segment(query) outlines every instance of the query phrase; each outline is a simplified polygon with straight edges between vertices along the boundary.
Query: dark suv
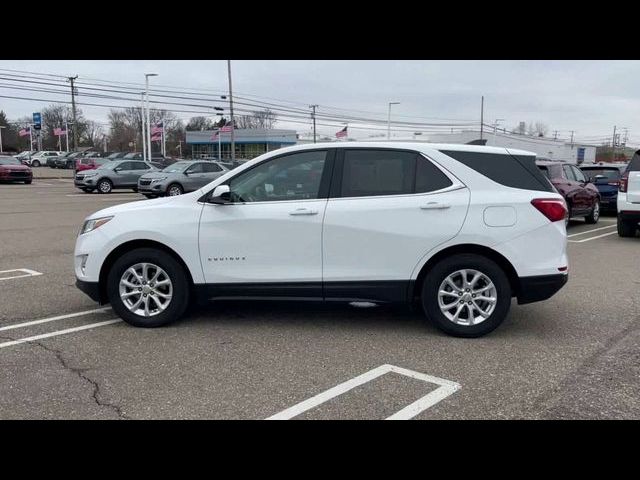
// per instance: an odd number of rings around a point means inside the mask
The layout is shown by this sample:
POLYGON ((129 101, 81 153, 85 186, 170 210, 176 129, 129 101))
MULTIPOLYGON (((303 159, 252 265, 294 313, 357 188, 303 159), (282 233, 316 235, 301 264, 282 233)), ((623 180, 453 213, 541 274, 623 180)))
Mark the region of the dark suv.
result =
POLYGON ((566 220, 568 224, 571 217, 585 217, 585 222, 593 224, 598 222, 600 214, 600 194, 595 186, 588 180, 580 169, 572 164, 560 162, 537 160, 536 164, 541 171, 551 182, 556 189, 564 198, 567 204, 568 212, 566 220))
POLYGON ((600 193, 600 207, 602 211, 617 212, 617 201, 618 191, 620 183, 620 179, 627 165, 601 164, 594 164, 592 165, 581 165, 580 168, 590 182, 592 182, 600 193))

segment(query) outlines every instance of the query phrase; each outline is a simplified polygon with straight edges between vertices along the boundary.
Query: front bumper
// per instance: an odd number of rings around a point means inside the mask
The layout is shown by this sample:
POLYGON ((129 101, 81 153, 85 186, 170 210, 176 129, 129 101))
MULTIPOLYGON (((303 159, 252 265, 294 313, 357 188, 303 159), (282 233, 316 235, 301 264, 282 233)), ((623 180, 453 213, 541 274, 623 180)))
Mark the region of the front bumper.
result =
POLYGON ((548 299, 560 290, 568 282, 568 274, 554 274, 547 275, 524 277, 519 277, 519 290, 517 293, 518 304, 527 304, 548 299))
POLYGON ((166 186, 165 182, 157 182, 149 185, 142 185, 138 182, 138 192, 144 194, 164 195, 167 186, 166 186))
POLYGON ((87 295, 93 300, 102 304, 101 299, 99 284, 98 282, 89 282, 78 279, 76 279, 76 284, 77 288, 87 295))

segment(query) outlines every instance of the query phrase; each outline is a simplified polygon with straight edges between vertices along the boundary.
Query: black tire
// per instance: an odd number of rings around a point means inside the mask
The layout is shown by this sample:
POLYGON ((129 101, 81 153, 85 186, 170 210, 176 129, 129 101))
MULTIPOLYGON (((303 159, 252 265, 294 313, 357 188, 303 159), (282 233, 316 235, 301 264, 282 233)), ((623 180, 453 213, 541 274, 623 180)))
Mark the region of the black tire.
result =
POLYGON ((183 314, 188 306, 190 293, 190 286, 187 274, 181 264, 168 253, 152 248, 139 248, 126 253, 119 258, 111 268, 107 277, 107 296, 114 311, 125 321, 131 325, 138 327, 153 328, 163 326, 178 320, 183 314), (136 264, 142 262, 148 262, 158 266, 166 272, 170 279, 173 286, 172 298, 165 311, 153 316, 145 317, 131 312, 120 297, 119 288, 120 280, 125 271, 136 264))
POLYGON ((35 160, 32 162, 32 166, 35 167, 40 167, 41 163, 40 164, 39 160, 35 160))
POLYGON ((617 222, 617 232, 620 237, 634 237, 636 233, 637 228, 637 224, 633 222, 622 220, 618 215, 617 222))
POLYGON ((598 222, 600 215, 600 209, 599 200, 597 200, 594 205, 590 213, 590 214, 585 217, 585 223, 590 224, 595 224, 598 222))
POLYGON ((446 333, 458 337, 473 338, 485 335, 497 328, 505 319, 510 308, 512 291, 508 277, 501 267, 493 261, 483 256, 475 254, 458 254, 442 260, 433 267, 427 274, 422 287, 421 298, 423 309, 428 318, 437 327, 446 333), (449 320, 440 309, 438 299, 440 287, 447 277, 453 273, 463 269, 474 269, 486 275, 496 287, 496 304, 488 318, 474 325, 462 325, 449 320))
POLYGON ((112 192, 113 186, 112 182, 108 179, 104 178, 105 179, 101 179, 96 183, 97 191, 102 194, 107 194, 112 192))
POLYGON ((90 193, 94 190, 91 188, 82 188, 81 190, 85 192, 86 193, 90 193))
POLYGON ((151 199, 156 198, 156 195, 150 194, 143 194, 146 198, 151 199))
POLYGON ((183 187, 180 184, 176 183, 171 183, 167 188, 166 192, 166 196, 171 196, 183 195, 184 191, 183 187), (172 192, 180 192, 178 193, 173 193, 173 195, 172 194, 172 192))

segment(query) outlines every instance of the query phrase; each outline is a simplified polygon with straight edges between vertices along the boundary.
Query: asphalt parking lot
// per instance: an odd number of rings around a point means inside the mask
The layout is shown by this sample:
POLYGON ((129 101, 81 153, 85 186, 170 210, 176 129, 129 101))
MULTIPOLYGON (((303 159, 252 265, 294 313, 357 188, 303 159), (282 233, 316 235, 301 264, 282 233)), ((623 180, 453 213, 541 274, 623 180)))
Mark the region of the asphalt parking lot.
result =
POLYGON ((195 311, 179 323, 160 329, 135 329, 118 320, 109 307, 100 307, 75 288, 72 256, 76 234, 84 217, 100 208, 145 198, 128 190, 107 195, 82 193, 73 187, 71 172, 37 168, 33 185, 0 185, 0 419, 255 419, 278 418, 313 419, 636 419, 640 418, 640 238, 618 238, 614 216, 604 216, 596 226, 573 221, 569 230, 570 281, 549 301, 522 306, 513 303, 509 317, 501 327, 486 337, 466 340, 447 336, 427 323, 421 313, 390 306, 359 308, 354 306, 268 302, 216 302, 195 311), (43 178, 47 173, 64 178, 43 178))

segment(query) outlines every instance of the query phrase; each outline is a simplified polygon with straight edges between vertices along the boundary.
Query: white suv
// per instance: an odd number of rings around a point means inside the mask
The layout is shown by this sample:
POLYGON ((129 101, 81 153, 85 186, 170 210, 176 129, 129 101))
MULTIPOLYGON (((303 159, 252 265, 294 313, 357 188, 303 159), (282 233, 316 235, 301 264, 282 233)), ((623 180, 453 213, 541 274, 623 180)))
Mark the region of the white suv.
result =
POLYGON ((52 151, 40 151, 30 156, 28 161, 31 166, 36 167, 47 165, 49 159, 56 158, 64 152, 52 151))
POLYGON ((203 300, 229 298, 421 303, 428 318, 444 331, 457 336, 476 337, 492 331, 506 318, 513 296, 522 304, 547 299, 567 282, 565 202, 535 165, 535 153, 469 145, 351 142, 347 144, 293 146, 264 154, 229 172, 199 190, 186 195, 129 203, 104 209, 86 218, 75 246, 75 271, 79 288, 100 303, 110 303, 117 314, 134 326, 157 327, 178 319, 190 303, 203 300))
POLYGON ((617 225, 618 234, 622 237, 633 237, 639 228, 640 216, 640 149, 635 153, 620 180, 618 196, 617 197, 617 208, 618 212, 617 225))

